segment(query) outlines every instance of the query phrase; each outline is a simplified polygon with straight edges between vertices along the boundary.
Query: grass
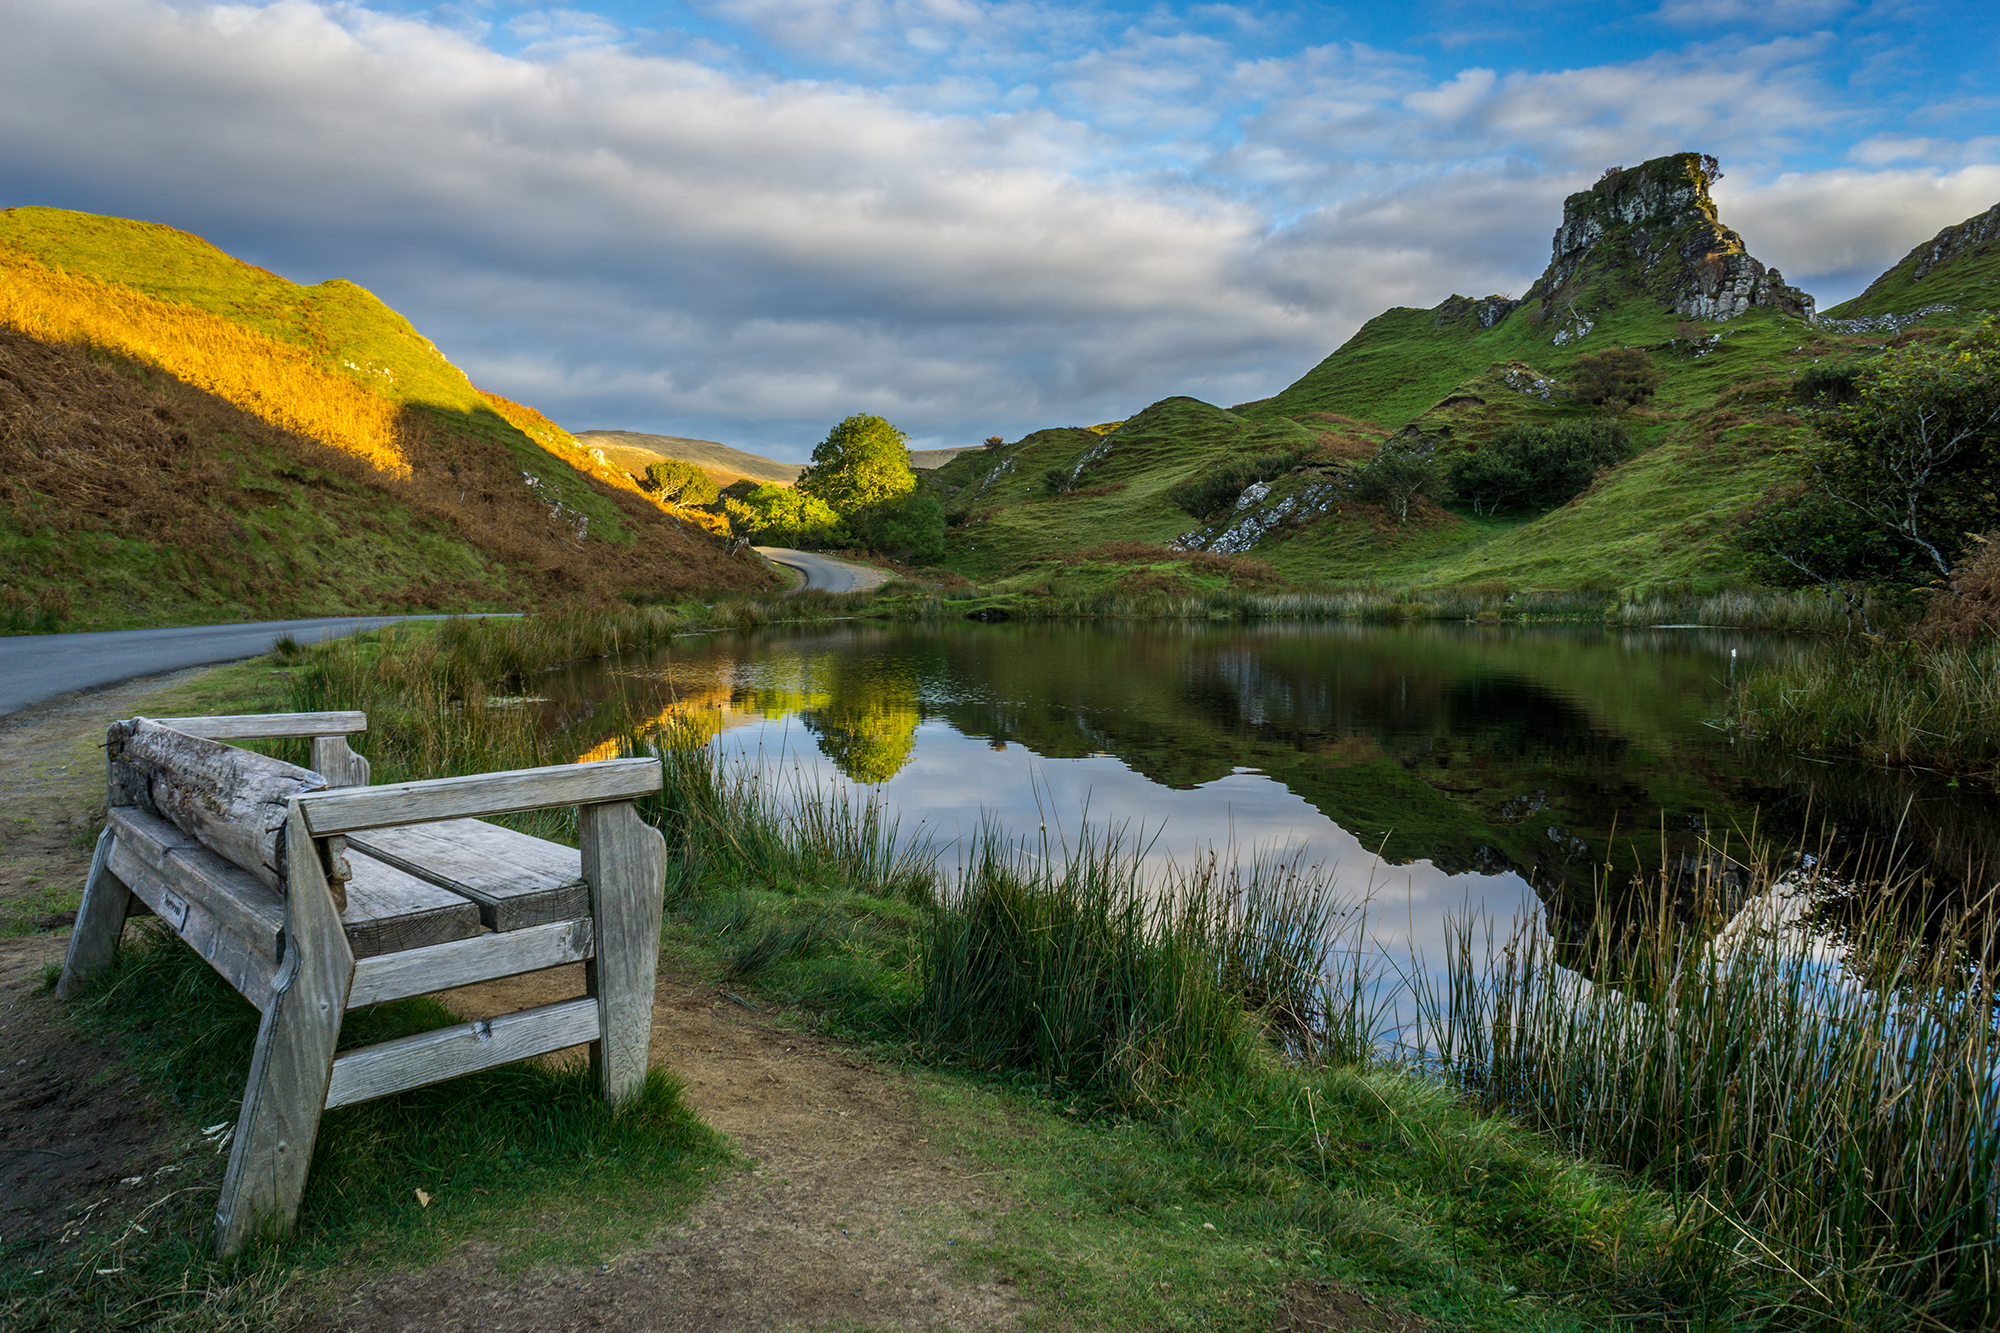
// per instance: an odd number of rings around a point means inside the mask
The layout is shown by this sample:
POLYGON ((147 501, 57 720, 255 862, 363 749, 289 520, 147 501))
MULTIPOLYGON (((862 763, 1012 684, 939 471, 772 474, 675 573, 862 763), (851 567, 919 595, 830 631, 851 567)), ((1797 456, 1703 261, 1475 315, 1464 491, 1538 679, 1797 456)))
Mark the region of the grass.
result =
MULTIPOLYGON (((475 1237, 500 1249, 502 1270, 537 1262, 581 1264, 639 1243, 698 1199, 708 1175, 735 1160, 727 1146, 686 1107, 675 1079, 656 1069, 637 1098, 615 1114, 605 1111, 585 1064, 522 1063, 329 1113, 323 1120, 296 1234, 227 1265, 208 1256, 208 1226, 226 1155, 224 1129, 233 1124, 260 1016, 187 947, 157 927, 128 944, 74 1012, 86 1030, 114 1039, 190 1125, 216 1128, 177 1164, 169 1193, 126 1218, 110 1211, 73 1245, 10 1238, 0 1275, 0 1316, 9 1328, 269 1328, 325 1271, 357 1265, 425 1262, 475 1237)), ((435 1002, 414 999, 355 1012, 342 1032, 344 1047, 386 1040, 459 1021, 435 1002)))
POLYGON ((228 319, 21 258, 0 253, 0 322, 45 341, 87 343, 142 360, 220 397, 279 427, 308 434, 394 475, 408 477, 410 467, 398 441, 396 405, 348 379, 328 372, 310 352, 248 329, 228 319))
MULTIPOLYGON (((1613 933, 1611 911, 1580 956, 1523 927, 1510 952, 1464 937, 1449 987, 1430 994, 1430 1072, 1413 1072, 1374 1046, 1383 979, 1362 949, 1366 905, 1332 903, 1313 869, 1271 859, 1234 872, 1194 863, 1153 884, 1115 837, 1020 845, 991 830, 949 875, 875 803, 838 790, 788 790, 711 757, 703 730, 670 721, 623 743, 666 760, 667 787, 645 810, 669 838, 668 953, 777 1010, 864 1043, 911 1068, 946 1140, 1004 1174, 1019 1200, 959 1262, 1020 1286, 1048 1327, 1268 1327, 1292 1282, 1333 1281, 1440 1323, 1482 1329, 1590 1328, 1627 1320, 1683 1327, 1980 1327, 1990 1320, 1990 1217, 1986 1008, 1957 936, 1933 930, 1924 949, 1880 949, 1881 921, 1851 930, 1850 964, 1871 988, 1830 989, 1814 955, 1781 949, 1790 918, 1753 912, 1728 932, 1613 933)), ((504 1226, 545 1193, 463 1197, 508 1128, 508 1092, 480 1088, 492 1107, 451 1130, 485 1146, 425 1139, 428 1105, 328 1142, 328 1180, 308 1238, 233 1271, 203 1269, 186 1228, 145 1248, 128 1286, 40 1287, 20 1297, 112 1311, 168 1298, 216 1323, 231 1309, 282 1305, 338 1244, 422 1256, 476 1228, 504 1226), (410 1209, 398 1172, 448 1191, 465 1214, 410 1209)), ((294 706, 364 706, 372 716, 362 747, 384 780, 550 761, 562 749, 480 700, 559 660, 672 632, 665 612, 633 612, 621 619, 443 625, 298 651, 288 665, 294 706)), ((103 1010, 198 1120, 206 1071, 241 1059, 242 1017, 167 1027, 110 993, 103 1010), (192 1051, 186 1031, 216 1034, 192 1051)), ((580 1181, 580 1208, 622 1208, 612 1152, 577 1147, 603 1128, 537 1139, 543 1191, 580 1181)), ((1737 867, 1753 897, 1779 879, 1774 860, 1739 853, 1702 864, 1737 867)))
POLYGON ((2000 774, 2000 645, 1989 638, 1965 644, 1864 641, 1851 650, 1777 665, 1747 676, 1730 701, 1730 722, 1744 732, 1789 749, 1847 755, 1887 765, 1920 767, 1994 779, 2000 774))
POLYGON ((1878 868, 1835 882, 1823 858, 1785 875, 1752 846, 1747 866, 1719 847, 1689 881, 1642 886, 1638 910, 1600 910, 1584 940, 1557 943, 1534 921, 1520 921, 1502 940, 1462 927, 1446 984, 1427 990, 1425 1007, 1436 1058, 1482 1105, 1516 1114, 1575 1150, 1623 1166, 1671 1195, 1676 1216, 1707 1246, 1715 1282, 1740 1274, 1770 1294, 1785 1322, 1842 1327, 1989 1327, 2000 1310, 1994 1229, 2000 1196, 2000 1104, 1992 1084, 1996 1052, 1987 903, 1946 909, 1922 902, 1920 876, 1878 868), (1836 921, 1819 924, 1843 945, 1844 971, 1835 971, 1804 930, 1812 902, 1835 891, 1853 905, 1836 921), (1724 869, 1745 873, 1756 892, 1738 915, 1724 869), (1930 926, 1914 933, 1894 915, 1913 908, 1930 926))

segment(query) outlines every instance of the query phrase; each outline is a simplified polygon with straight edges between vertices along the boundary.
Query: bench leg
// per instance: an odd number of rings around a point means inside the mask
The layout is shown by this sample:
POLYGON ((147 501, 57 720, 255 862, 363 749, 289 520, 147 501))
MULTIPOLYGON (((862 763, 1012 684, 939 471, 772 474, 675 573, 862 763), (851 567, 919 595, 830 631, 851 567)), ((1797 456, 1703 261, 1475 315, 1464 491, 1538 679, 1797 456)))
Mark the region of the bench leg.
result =
POLYGON ((84 983, 107 967, 113 958, 134 897, 127 886, 112 873, 107 864, 114 841, 113 831, 107 827, 98 838, 56 993, 59 998, 69 998, 84 983))
POLYGON ((289 877, 286 911, 287 945, 260 1028, 216 1217, 216 1250, 229 1257, 254 1237, 286 1233, 295 1223, 322 1114, 355 963, 311 837, 294 805, 287 832, 289 877))
POLYGON ((586 964, 587 992, 598 1002, 599 1038, 591 1047, 592 1066, 605 1102, 614 1106, 638 1093, 647 1075, 662 911, 665 847, 661 834, 641 819, 633 803, 626 801, 581 806, 579 813, 583 873, 590 887, 595 928, 595 954, 586 964))

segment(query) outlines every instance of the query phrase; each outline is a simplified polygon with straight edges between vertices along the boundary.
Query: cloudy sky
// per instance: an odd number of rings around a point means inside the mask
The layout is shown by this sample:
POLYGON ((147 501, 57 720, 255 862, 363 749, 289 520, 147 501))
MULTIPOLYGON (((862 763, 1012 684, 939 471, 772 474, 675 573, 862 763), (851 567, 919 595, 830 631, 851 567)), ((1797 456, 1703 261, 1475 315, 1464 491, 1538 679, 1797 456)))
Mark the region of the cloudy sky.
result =
POLYGON ((1939 228, 2000 202, 2000 6, 1968 0, 1622 0, 1338 5, 1043 3, 1039 0, 695 0, 534 8, 506 1, 214 4, 169 0, 0 0, 0 205, 44 204, 171 223, 301 283, 348 277, 403 311, 481 385, 538 405, 564 424, 702 436, 796 460, 842 415, 876 411, 932 446, 1120 417, 1173 392, 1227 404, 1276 392, 1384 307, 1526 288, 1543 265, 1563 197, 1611 166, 1688 148, 1723 159, 1722 213, 1759 256, 1832 305, 1939 228))

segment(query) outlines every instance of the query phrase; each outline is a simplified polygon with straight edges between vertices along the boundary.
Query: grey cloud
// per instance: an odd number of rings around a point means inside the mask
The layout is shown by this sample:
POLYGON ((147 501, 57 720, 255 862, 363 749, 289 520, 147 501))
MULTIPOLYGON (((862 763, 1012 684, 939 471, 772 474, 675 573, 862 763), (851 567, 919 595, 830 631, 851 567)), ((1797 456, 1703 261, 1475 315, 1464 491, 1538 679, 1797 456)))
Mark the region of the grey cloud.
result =
MULTIPOLYGON (((262 9, 177 8, 149 0, 75 0, 14 10, 0 58, 0 203, 48 203, 174 223, 300 281, 345 276, 378 291, 488 387, 537 405, 566 423, 710 435, 791 457, 849 411, 883 411, 920 438, 953 441, 1123 415, 1170 392, 1234 402, 1275 392, 1383 307, 1524 287, 1541 268, 1563 194, 1610 164, 1685 147, 1780 161, 1785 137, 1830 114, 1802 62, 1810 47, 1777 43, 1585 71, 1427 80, 1412 58, 1340 43, 1277 59, 1232 62, 1214 40, 1139 29, 1090 48, 1088 22, 1054 9, 896 0, 789 6, 734 0, 728 11, 835 41, 889 40, 899 23, 957 24, 1008 61, 1028 34, 1076 44, 1046 103, 1002 112, 980 106, 977 68, 904 90, 801 81, 617 45, 589 18, 541 16, 532 60, 482 48, 477 32, 294 0, 262 9)), ((1795 202, 1861 254, 1923 211, 1852 207, 1802 188, 1795 202)), ((1747 195, 1748 215, 1786 235, 1783 182, 1747 195)), ((1902 175, 1859 172, 1854 197, 1893 198, 1902 175)), ((1812 240, 1806 265, 1836 263, 1838 242, 1812 240)), ((1752 245, 1798 277, 1778 240, 1752 245)))

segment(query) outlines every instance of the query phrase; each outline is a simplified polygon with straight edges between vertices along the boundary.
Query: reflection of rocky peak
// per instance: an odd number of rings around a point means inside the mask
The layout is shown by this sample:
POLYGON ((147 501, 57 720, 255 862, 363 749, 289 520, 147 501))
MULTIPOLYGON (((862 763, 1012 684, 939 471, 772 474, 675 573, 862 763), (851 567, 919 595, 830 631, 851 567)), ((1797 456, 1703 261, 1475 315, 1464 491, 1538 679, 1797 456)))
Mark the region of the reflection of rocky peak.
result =
POLYGON ((1738 234, 1720 224, 1708 187, 1721 176, 1714 157, 1682 152, 1630 168, 1612 168, 1589 190, 1571 195, 1565 202, 1563 222, 1554 235, 1551 262, 1527 298, 1540 300, 1539 319, 1554 325, 1555 341, 1562 343, 1587 334, 1601 311, 1619 300, 1641 297, 1658 301, 1662 307, 1692 318, 1727 320, 1760 305, 1808 320, 1814 317, 1814 298, 1784 282, 1781 274, 1748 255, 1738 234))

